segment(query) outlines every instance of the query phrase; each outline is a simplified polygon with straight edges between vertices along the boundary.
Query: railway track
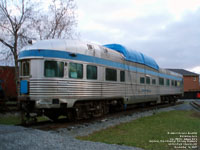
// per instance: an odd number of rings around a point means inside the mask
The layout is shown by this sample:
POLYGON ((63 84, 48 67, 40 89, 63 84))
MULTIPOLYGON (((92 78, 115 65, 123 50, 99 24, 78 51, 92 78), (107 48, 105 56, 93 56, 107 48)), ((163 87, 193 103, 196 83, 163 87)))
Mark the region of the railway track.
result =
POLYGON ((161 108, 165 108, 170 107, 176 105, 182 104, 184 102, 178 102, 174 104, 163 104, 148 106, 142 106, 144 107, 139 106, 135 106, 131 108, 129 108, 125 111, 113 112, 108 114, 101 117, 95 118, 86 119, 82 120, 70 121, 66 118, 59 119, 57 122, 54 122, 50 120, 46 121, 43 121, 28 125, 26 125, 26 127, 43 130, 47 131, 50 130, 55 130, 61 128, 68 128, 69 130, 75 126, 82 125, 86 125, 90 123, 99 122, 105 121, 114 118, 118 118, 127 116, 131 116, 133 114, 145 112, 149 111, 153 111, 153 113, 157 113, 157 110, 161 108))
POLYGON ((200 111, 200 103, 198 103, 194 101, 190 102, 190 105, 197 110, 200 111))

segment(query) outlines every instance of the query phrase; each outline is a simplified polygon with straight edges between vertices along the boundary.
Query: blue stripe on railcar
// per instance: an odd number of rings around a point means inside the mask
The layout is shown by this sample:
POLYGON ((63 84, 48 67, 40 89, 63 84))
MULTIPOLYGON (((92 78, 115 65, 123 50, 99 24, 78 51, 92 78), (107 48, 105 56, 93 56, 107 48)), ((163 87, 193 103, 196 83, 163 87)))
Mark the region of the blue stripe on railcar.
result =
POLYGON ((100 58, 97 57, 80 54, 76 54, 76 57, 69 55, 71 54, 70 52, 55 50, 46 50, 42 49, 44 50, 29 50, 20 52, 19 57, 20 58, 33 57, 41 57, 58 58, 68 59, 82 61, 93 63, 94 63, 111 67, 113 67, 121 69, 133 71, 137 72, 144 73, 151 75, 167 78, 180 81, 183 79, 181 78, 170 75, 160 73, 149 70, 148 70, 141 68, 127 65, 117 62, 113 62, 113 61, 100 58))

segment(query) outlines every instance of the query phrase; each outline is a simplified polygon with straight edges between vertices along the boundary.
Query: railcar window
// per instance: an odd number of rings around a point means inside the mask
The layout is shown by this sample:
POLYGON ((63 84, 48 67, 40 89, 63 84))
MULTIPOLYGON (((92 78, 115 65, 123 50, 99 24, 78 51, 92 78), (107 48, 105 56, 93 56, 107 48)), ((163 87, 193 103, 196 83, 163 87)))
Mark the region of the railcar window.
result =
POLYGON ((22 61, 21 64, 21 75, 24 76, 29 76, 30 74, 30 66, 29 61, 22 61))
POLYGON ((64 75, 64 62, 50 61, 45 61, 44 74, 45 77, 63 77, 64 75))
POLYGON ((87 79, 91 79, 96 80, 97 78, 97 67, 95 66, 87 65, 87 79))
POLYGON ((125 82, 125 72, 124 71, 120 71, 120 80, 121 82, 125 82))
POLYGON ((144 77, 140 77, 140 83, 143 84, 145 83, 145 78, 144 77))
POLYGON ((164 78, 159 78, 159 85, 164 85, 164 78))
POLYGON ((146 77, 146 84, 150 84, 150 77, 146 77))
POLYGON ((83 78, 83 65, 82 64, 74 63, 70 63, 69 66, 69 76, 70 78, 81 79, 83 78))
POLYGON ((172 80, 171 83, 172 86, 176 85, 174 84, 174 80, 172 80))
POLYGON ((181 83, 179 80, 177 83, 178 88, 179 86, 180 88, 181 83))
POLYGON ((117 70, 114 69, 106 68, 106 80, 109 81, 117 81, 117 70))
POLYGON ((166 85, 169 86, 170 86, 170 80, 168 79, 166 79, 166 85))
POLYGON ((152 84, 156 85, 154 84, 156 84, 156 79, 152 79, 152 84))
POLYGON ((177 81, 175 81, 175 86, 177 86, 177 81))

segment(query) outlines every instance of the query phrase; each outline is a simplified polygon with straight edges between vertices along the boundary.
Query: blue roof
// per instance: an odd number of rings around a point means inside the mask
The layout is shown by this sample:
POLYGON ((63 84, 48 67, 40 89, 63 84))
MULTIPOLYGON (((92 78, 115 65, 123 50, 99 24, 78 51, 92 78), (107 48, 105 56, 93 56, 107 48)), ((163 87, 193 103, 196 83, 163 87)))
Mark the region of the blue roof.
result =
POLYGON ((149 57, 145 55, 140 52, 135 51, 130 49, 128 49, 125 47, 119 44, 105 44, 107 45, 102 45, 108 48, 112 49, 118 52, 119 52, 124 55, 125 59, 125 60, 130 61, 137 63, 143 64, 150 67, 155 69, 158 70, 159 70, 159 67, 155 60, 150 57, 149 57))

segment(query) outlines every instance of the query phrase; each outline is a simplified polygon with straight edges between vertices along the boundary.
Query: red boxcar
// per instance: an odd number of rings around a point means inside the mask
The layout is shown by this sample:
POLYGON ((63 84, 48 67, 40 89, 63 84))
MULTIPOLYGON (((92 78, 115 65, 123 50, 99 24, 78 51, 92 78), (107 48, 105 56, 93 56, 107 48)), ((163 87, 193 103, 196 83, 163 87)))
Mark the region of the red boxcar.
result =
POLYGON ((15 77, 15 69, 14 67, 6 66, 0 66, 0 83, 1 97, 3 97, 7 99, 16 99, 17 97, 17 91, 15 77))

